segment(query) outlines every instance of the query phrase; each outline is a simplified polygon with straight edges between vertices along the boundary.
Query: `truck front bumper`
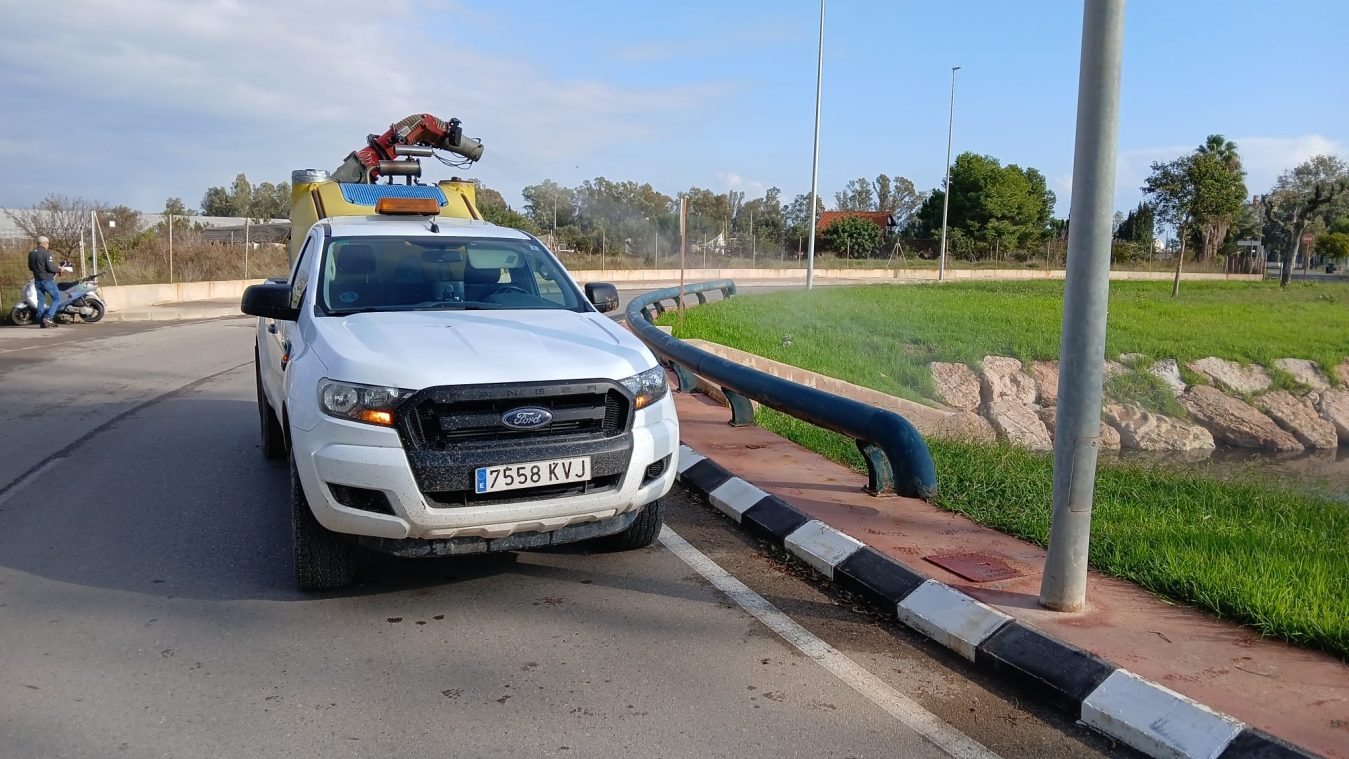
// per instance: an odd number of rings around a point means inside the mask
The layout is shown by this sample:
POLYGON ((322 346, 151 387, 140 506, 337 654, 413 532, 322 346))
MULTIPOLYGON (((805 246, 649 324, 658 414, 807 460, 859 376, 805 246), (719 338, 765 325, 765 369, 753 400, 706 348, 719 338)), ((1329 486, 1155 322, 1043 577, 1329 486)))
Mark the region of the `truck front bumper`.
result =
MULTIPOLYGON (((396 430, 326 417, 311 431, 292 430, 292 449, 301 483, 316 519, 325 527, 336 532, 367 537, 362 542, 380 550, 407 555, 431 555, 510 549, 510 542, 494 548, 451 550, 455 542, 442 543, 439 548, 409 545, 401 548, 374 539, 440 541, 474 538, 495 541, 521 534, 519 549, 547 544, 572 532, 547 535, 566 528, 594 523, 595 536, 624 529, 622 515, 635 514, 670 491, 677 470, 678 424, 671 396, 635 413, 627 466, 613 487, 600 491, 511 502, 447 506, 430 499, 422 491, 396 430), (332 485, 382 493, 392 514, 345 506, 334 494, 332 485), (665 462, 660 474, 647 477, 648 466, 665 462)), ((498 462, 459 462, 464 471, 451 474, 456 481, 467 476, 467 468, 498 462)), ((522 449, 519 463, 538 460, 522 449)), ((478 541, 458 541, 465 547, 478 541)))

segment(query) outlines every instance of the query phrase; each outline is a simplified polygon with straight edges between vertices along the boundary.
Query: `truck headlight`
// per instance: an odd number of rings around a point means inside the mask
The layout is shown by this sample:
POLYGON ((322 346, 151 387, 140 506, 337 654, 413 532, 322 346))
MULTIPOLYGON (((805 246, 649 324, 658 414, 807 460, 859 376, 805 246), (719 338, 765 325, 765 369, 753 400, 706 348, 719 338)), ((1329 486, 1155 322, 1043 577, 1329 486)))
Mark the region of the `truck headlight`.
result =
POLYGON ((632 392, 635 397, 635 409, 641 409, 659 400, 668 393, 668 385, 664 368, 659 365, 651 369, 625 379, 621 380, 621 384, 632 392))
POLYGON ((362 385, 323 379, 319 385, 319 397, 320 407, 325 415, 383 426, 393 426, 392 411, 399 401, 411 395, 411 391, 388 387, 362 385))

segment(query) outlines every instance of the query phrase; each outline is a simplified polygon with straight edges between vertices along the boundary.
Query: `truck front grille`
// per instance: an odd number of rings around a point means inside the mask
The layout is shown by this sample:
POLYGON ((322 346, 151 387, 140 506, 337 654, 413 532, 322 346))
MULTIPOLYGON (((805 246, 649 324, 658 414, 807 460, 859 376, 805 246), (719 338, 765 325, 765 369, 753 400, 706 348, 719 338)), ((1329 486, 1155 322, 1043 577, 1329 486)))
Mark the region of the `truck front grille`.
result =
POLYGON ((397 425, 407 447, 416 450, 445 450, 452 447, 493 445, 533 441, 597 440, 624 434, 630 424, 631 402, 617 384, 608 380, 564 383, 534 383, 525 385, 475 386, 432 388, 420 392, 399 407, 397 425), (522 407, 546 408, 552 415, 552 422, 536 429, 520 430, 509 428, 501 421, 504 413, 522 407))

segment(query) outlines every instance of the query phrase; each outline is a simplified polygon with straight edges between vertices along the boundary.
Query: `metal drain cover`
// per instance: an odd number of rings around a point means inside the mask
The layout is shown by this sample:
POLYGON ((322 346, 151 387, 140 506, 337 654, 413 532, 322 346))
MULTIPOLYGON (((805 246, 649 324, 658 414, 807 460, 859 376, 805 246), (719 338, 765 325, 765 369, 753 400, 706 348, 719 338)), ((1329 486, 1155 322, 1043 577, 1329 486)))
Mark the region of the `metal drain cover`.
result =
POLYGON ((1025 573, 1015 568, 1006 561, 989 555, 976 553, 954 553, 928 556, 924 559, 968 580, 979 583, 1003 580, 1021 576, 1025 573))

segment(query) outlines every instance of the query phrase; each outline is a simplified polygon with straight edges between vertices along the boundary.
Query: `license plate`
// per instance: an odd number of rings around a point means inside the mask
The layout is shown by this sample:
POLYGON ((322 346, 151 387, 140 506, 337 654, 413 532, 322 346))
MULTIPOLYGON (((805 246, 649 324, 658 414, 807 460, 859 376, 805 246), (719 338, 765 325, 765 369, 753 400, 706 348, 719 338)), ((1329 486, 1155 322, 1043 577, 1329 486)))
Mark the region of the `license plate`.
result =
POLYGON ((572 482, 583 482, 590 478, 590 457, 574 458, 485 467, 476 469, 475 492, 479 494, 533 487, 541 487, 572 482))

